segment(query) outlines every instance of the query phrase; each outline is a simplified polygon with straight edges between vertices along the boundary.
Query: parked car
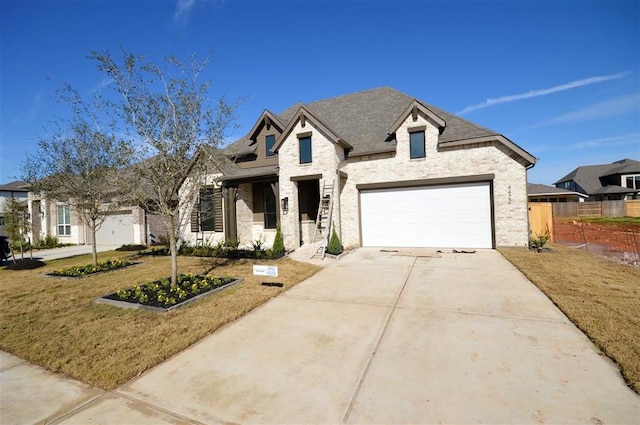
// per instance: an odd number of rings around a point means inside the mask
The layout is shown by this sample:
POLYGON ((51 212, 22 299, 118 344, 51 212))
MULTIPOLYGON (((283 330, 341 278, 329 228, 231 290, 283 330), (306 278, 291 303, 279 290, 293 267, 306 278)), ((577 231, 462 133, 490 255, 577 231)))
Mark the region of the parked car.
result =
POLYGON ((11 252, 8 237, 4 236, 0 236, 0 262, 10 258, 11 252))

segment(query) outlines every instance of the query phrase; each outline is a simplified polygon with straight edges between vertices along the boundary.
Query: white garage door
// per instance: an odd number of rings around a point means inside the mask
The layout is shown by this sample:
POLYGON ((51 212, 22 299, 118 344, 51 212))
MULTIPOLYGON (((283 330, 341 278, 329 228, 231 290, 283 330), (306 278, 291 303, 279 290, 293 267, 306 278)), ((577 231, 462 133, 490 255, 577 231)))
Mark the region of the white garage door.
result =
POLYGON ((109 216, 97 231, 96 238, 97 244, 132 244, 134 240, 133 218, 130 212, 125 214, 117 214, 109 216))
POLYGON ((463 248, 492 248, 492 235, 490 190, 489 183, 468 183, 470 184, 391 189, 362 190, 360 199, 361 209, 362 246, 411 247, 463 248))

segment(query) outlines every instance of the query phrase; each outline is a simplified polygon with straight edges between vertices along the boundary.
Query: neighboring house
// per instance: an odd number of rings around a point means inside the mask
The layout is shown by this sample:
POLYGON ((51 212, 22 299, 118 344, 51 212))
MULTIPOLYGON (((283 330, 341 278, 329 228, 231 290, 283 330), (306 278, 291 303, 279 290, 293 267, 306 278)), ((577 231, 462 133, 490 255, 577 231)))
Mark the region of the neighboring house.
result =
MULTIPOLYGON (((83 221, 80 213, 67 202, 49 199, 37 190, 28 192, 28 205, 31 218, 32 231, 31 236, 34 244, 47 236, 57 237, 61 243, 77 244, 81 245, 92 243, 91 231, 89 226, 83 221)), ((97 231, 96 238, 98 244, 111 244, 115 245, 130 244, 147 244, 152 242, 150 236, 155 229, 162 229, 157 216, 147 213, 144 209, 137 206, 125 206, 108 216, 97 231)))
POLYGON ((7 199, 14 198, 18 200, 26 205, 27 195, 29 190, 26 182, 22 181, 14 181, 9 183, 0 185, 0 236, 6 236, 4 212, 5 203, 7 199))
POLYGON ((296 104, 278 115, 265 109, 247 135, 229 146, 225 152, 235 163, 220 174, 211 173, 193 210, 183 212, 192 222, 182 228, 184 239, 194 242, 201 238, 213 243, 227 239, 237 239, 244 245, 261 238, 270 246, 280 221, 286 248, 293 249, 310 241, 313 236, 320 200, 325 185, 333 185, 332 222, 345 247, 366 246, 489 248, 500 246, 527 246, 528 240, 526 170, 533 166, 536 158, 499 133, 477 125, 390 88, 385 87, 304 104, 296 104))
POLYGON ((546 185, 540 184, 527 183, 527 191, 529 202, 583 202, 588 196, 582 193, 554 187, 546 185))
POLYGON ((640 195, 640 162, 632 159, 624 159, 611 164, 584 166, 580 166, 553 184, 557 187, 582 193, 588 196, 590 201, 616 200, 629 199, 638 199, 640 195))

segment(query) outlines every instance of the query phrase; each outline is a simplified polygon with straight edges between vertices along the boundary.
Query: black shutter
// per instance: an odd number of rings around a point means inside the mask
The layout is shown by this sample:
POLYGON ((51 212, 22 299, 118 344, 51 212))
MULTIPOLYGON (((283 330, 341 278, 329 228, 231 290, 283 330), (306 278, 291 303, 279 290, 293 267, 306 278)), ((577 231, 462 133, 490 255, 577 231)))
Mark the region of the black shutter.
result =
POLYGON ((191 233, 195 233, 199 232, 200 228, 199 211, 199 199, 194 206, 192 211, 191 214, 191 233))
POLYGON ((223 215, 222 188, 217 188, 214 192, 213 197, 214 219, 214 232, 223 232, 223 215))

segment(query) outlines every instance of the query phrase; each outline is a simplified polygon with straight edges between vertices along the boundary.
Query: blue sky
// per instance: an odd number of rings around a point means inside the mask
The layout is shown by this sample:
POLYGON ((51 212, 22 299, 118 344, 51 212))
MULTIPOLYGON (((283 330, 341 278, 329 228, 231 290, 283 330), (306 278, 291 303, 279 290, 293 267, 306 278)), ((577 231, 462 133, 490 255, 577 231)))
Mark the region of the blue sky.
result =
POLYGON ((499 132, 540 159, 528 175, 531 182, 550 184, 580 165, 608 163, 625 158, 640 159, 640 2, 619 0, 597 1, 358 1, 132 0, 0 0, 0 184, 21 176, 20 164, 57 117, 65 114, 52 95, 64 80, 86 95, 108 83, 87 57, 88 50, 108 50, 116 55, 121 45, 131 52, 161 58, 166 54, 212 56, 205 76, 214 82, 214 94, 246 99, 237 112, 239 128, 232 136, 246 134, 264 109, 279 113, 297 101, 307 102, 386 85, 499 132))

